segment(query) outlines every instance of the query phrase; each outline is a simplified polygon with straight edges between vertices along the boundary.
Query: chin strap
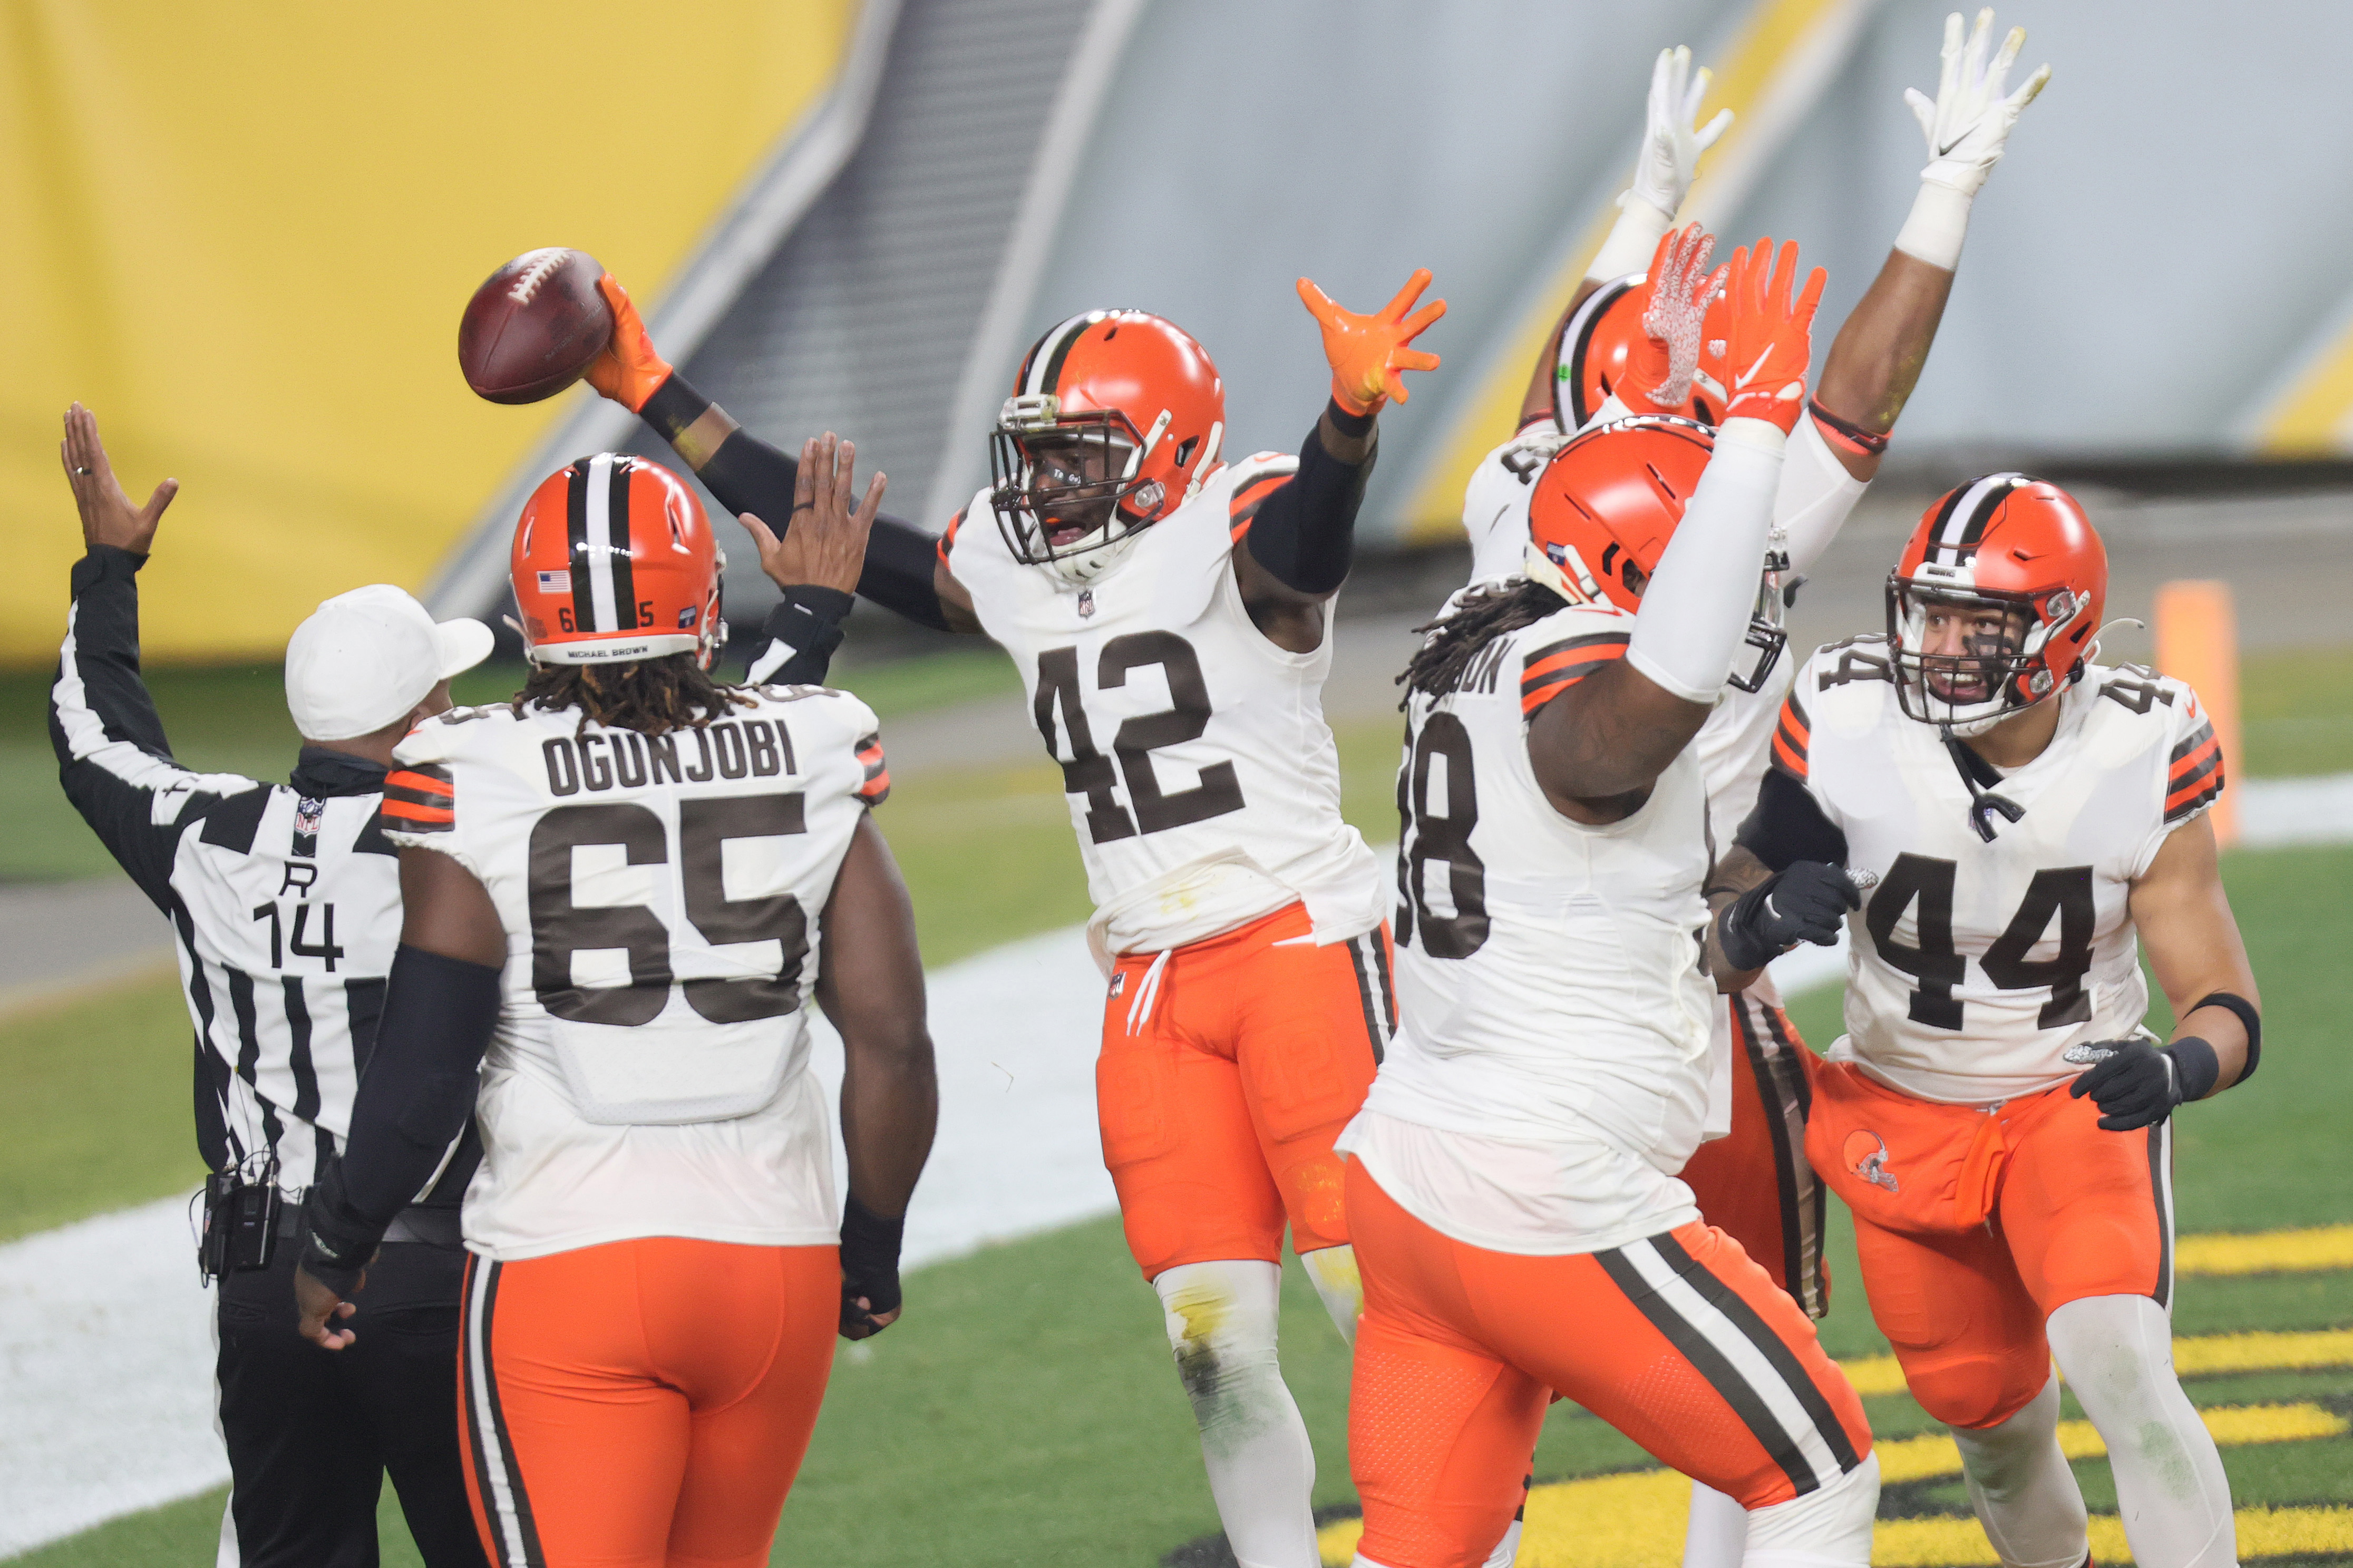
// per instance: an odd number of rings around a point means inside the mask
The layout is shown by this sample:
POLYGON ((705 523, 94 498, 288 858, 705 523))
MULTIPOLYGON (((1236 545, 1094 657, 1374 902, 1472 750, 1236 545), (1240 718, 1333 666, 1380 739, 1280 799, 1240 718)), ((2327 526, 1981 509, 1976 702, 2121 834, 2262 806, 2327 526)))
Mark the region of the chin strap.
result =
POLYGON ((1998 814, 2013 824, 2022 818, 2025 809, 2005 796, 1991 792, 1990 786, 2000 783, 2000 773, 1957 736, 1949 723, 1938 725, 1940 738, 1972 798, 1968 815, 1970 825, 1984 842, 1991 843, 1997 834, 1989 820, 1991 814, 1998 814))

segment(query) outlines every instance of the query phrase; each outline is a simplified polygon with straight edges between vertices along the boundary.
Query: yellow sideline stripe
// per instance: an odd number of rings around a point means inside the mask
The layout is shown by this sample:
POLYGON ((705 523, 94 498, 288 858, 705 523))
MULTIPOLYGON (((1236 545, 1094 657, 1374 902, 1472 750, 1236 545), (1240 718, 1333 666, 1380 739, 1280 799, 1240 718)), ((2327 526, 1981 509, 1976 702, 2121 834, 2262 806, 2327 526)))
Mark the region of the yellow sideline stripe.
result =
MULTIPOLYGON (((1606 204, 1590 223, 1581 242, 1560 266, 1538 304, 1503 338, 1511 350, 1493 363, 1485 381, 1454 418, 1439 459, 1428 468, 1406 508, 1406 536, 1413 543, 1441 542, 1453 535, 1468 479, 1483 454, 1513 433, 1532 364, 1615 221, 1617 209, 1606 204)), ((1702 210, 1713 167, 1728 161, 1781 68, 1819 23, 1845 5, 1845 0, 1758 0, 1718 61, 1702 61, 1715 71, 1712 88, 1695 122, 1704 124, 1725 107, 1735 111, 1735 122, 1706 158, 1684 205, 1684 216, 1702 210)))
MULTIPOLYGON (((2309 1369, 2353 1364, 2353 1329, 2278 1332, 2253 1332, 2180 1337, 2173 1342, 2176 1371, 2184 1375, 2309 1369)), ((1894 1356, 1885 1355, 1841 1362, 1841 1368, 1859 1395, 1882 1395, 1905 1393, 1905 1380, 1894 1356)))
MULTIPOLYGON (((1690 1482, 1677 1471, 1653 1470, 1549 1483, 1530 1489, 1519 1563, 1526 1568, 1673 1568, 1681 1560, 1690 1482)), ((1956 1565, 1997 1563, 1975 1519, 1883 1520, 1875 1529, 1874 1564, 1956 1565)), ((2346 1435, 2348 1422, 2316 1404, 2296 1404, 2207 1408, 2200 1415, 2219 1446, 2231 1447, 2321 1439, 2346 1435)), ((2236 1514, 2242 1556, 2353 1549, 2353 1510, 2317 1509, 2242 1510, 2236 1514)), ((1875 1445, 1884 1483, 1912 1482, 1960 1473, 1959 1451, 1948 1435, 1934 1433, 1875 1445)), ((1318 1531, 1319 1552, 1324 1564, 1349 1563, 1362 1532, 1361 1520, 1343 1520, 1318 1531)), ((2105 1444, 2090 1422, 2061 1422, 2058 1441, 2070 1460, 2104 1457, 2105 1444)), ((2120 1528, 2113 1519, 2094 1519, 2093 1546, 2101 1562, 2129 1562, 2120 1528)), ((2219 1339, 2299 1339, 2305 1335, 2215 1337, 2219 1339)))
POLYGON ((2244 1235, 2217 1234, 2180 1237, 2176 1247, 2176 1272, 2184 1275, 2223 1276, 2274 1272, 2301 1272, 2353 1268, 2353 1225, 2340 1225, 2244 1235))

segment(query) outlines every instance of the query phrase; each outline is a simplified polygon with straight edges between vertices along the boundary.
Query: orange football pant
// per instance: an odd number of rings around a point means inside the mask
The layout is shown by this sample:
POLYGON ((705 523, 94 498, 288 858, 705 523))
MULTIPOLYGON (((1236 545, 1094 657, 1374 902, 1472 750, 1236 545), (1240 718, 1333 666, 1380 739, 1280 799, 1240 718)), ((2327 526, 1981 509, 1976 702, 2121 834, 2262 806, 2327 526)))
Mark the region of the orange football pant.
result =
POLYGON ((1343 1206, 1343 1165, 1332 1143, 1361 1106, 1395 1023, 1388 927, 1342 942, 1314 946, 1305 907, 1294 904, 1219 936, 1159 954, 1129 954, 1118 961, 1106 1002, 1097 1081, 1101 1139, 1132 1252, 1148 1279, 1179 1265, 1217 1260, 1279 1261, 1286 1218, 1299 1253, 1346 1244, 1349 1235, 1343 1206))
POLYGON ((807 1445, 828 1380, 841 1299, 836 1247, 762 1247, 648 1237, 505 1264, 471 1258, 465 1284, 460 1411, 469 1492, 489 1558, 501 1568, 765 1568, 781 1509, 807 1445))
POLYGON ((1783 1011, 1743 992, 1720 999, 1730 1009, 1733 1040, 1732 1126, 1728 1136, 1703 1143, 1679 1174, 1692 1189, 1704 1220, 1725 1232, 1814 1319, 1828 1310, 1830 1281, 1822 1244, 1826 1191, 1807 1159, 1805 1145, 1813 1071, 1819 1061, 1783 1011))
POLYGON ((1795 1303, 1725 1234, 1701 1223, 1593 1255, 1531 1256, 1485 1250, 1452 1239, 1411 1216, 1357 1163, 1350 1164, 1345 1194, 1366 1301, 1355 1349, 1349 1432, 1351 1469, 1365 1508, 1361 1554, 1392 1568, 1478 1568, 1514 1517, 1552 1390, 1600 1415, 1659 1459, 1755 1510, 1818 1490, 1864 1462, 1873 1443, 1860 1402, 1795 1303))
POLYGON ((1936 1419, 1968 1429, 2004 1422, 2039 1394, 2052 1373, 2044 1321, 2071 1300, 2106 1295, 2145 1295, 2168 1304, 2171 1275, 2170 1124, 2123 1132, 2099 1130, 2095 1101, 2070 1098, 2065 1086, 1985 1108, 1926 1101, 1878 1084, 1852 1064, 1822 1063, 1807 1146, 1813 1163, 1854 1214, 1863 1284, 1877 1324, 1891 1342, 1915 1396, 1936 1419))

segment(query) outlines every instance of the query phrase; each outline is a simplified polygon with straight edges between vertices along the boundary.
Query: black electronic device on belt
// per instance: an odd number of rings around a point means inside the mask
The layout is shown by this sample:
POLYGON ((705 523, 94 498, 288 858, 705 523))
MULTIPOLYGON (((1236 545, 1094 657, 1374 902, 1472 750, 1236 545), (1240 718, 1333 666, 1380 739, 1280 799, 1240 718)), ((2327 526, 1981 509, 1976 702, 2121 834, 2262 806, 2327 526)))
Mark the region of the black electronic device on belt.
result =
POLYGON ((231 1272, 266 1269, 272 1259, 282 1200, 277 1185, 277 1164, 274 1156, 265 1155, 208 1176, 204 1186, 204 1219, 199 1248, 200 1273, 206 1281, 218 1279, 231 1272))

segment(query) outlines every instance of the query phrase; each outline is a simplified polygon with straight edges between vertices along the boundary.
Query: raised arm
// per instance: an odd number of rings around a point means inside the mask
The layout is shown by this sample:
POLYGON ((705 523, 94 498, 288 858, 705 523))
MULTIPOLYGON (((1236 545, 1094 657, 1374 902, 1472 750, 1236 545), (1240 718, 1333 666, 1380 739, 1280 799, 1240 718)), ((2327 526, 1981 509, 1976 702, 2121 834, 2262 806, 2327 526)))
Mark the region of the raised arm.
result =
MULTIPOLYGON (((404 925, 388 979, 376 1041, 356 1090, 345 1146, 305 1197, 303 1247, 294 1283, 301 1333, 325 1349, 343 1350, 355 1336, 333 1325, 354 1311, 349 1303, 392 1220, 422 1190, 475 1106, 480 1065, 499 1016, 501 974, 507 954, 507 936, 487 889, 459 861, 434 850, 406 847, 399 853, 404 925)), ((387 787, 397 792, 403 774, 396 768, 387 787)))
POLYGON ((1319 647, 1324 631, 1323 605, 1338 591, 1352 563, 1354 524, 1377 451, 1377 412, 1388 399, 1408 400, 1402 371, 1436 369, 1440 359, 1409 345, 1445 313, 1442 299, 1415 311, 1413 306, 1430 280, 1430 271, 1419 268, 1382 310, 1367 317, 1345 311, 1305 278, 1297 282, 1301 298, 1318 322, 1333 378, 1330 400, 1300 453, 1298 470, 1260 504, 1234 563, 1238 584, 1255 626, 1281 648, 1303 654, 1319 647))
POLYGON ((1919 378, 1948 296, 1975 195, 2001 157, 2017 118, 2050 79, 2046 65, 2008 95, 2005 83, 2027 34, 2014 27, 1989 60, 1993 13, 1982 10, 1964 43, 1962 17, 1956 12, 1947 21, 1938 91, 1934 101, 1914 89, 1905 95, 1926 139, 1930 161, 1921 174, 1921 188, 1879 276, 1841 326, 1817 383, 1814 407, 1831 448, 1856 480, 1873 477, 1891 432, 1919 378))
MULTIPOLYGON (((723 408, 699 393, 659 354, 623 285, 607 273, 598 284, 615 317, 613 338, 586 375, 596 391, 639 415, 689 466, 723 506, 742 519, 758 518, 779 539, 788 535, 796 501, 798 466, 790 456, 744 431, 723 408)), ((936 536, 912 522, 877 514, 856 590, 872 601, 927 626, 956 632, 978 632, 968 597, 938 557, 936 536)))
POLYGON ((816 995, 845 1041, 845 1068, 840 1110, 849 1184, 841 1229, 842 1333, 852 1340, 869 1337, 897 1319, 902 1302, 898 1268, 906 1207, 932 1145, 938 1105, 932 1043, 927 1031, 924 984, 909 896, 889 848, 870 817, 860 822, 837 878, 823 917, 823 957, 816 995))
POLYGON ((1536 710, 1526 740, 1532 766, 1555 806, 1574 820, 1595 824, 1619 820, 1640 807, 1659 775, 1696 733, 1725 686, 1754 604, 1787 433, 1802 407, 1810 324, 1825 279, 1818 268, 1792 302, 1796 246, 1783 247, 1777 270, 1767 240, 1736 252, 1727 272, 1733 308, 1727 363, 1742 368, 1727 387, 1727 414, 1704 476, 1641 596, 1627 653, 1536 710))
POLYGON ((1533 366, 1519 420, 1523 426, 1550 412, 1562 334, 1579 306, 1603 283, 1644 268, 1658 243, 1671 227, 1694 177, 1698 158, 1732 124, 1732 111, 1723 110, 1702 129, 1694 121, 1712 79, 1705 68, 1693 73, 1691 49, 1679 46, 1662 50, 1656 58, 1647 100, 1645 132, 1632 185, 1619 198, 1619 216, 1547 338, 1533 366))
POLYGON ((87 554, 72 568, 69 626, 48 701, 49 731, 67 796, 122 868, 160 909, 170 906, 169 880, 180 834, 201 815, 204 799, 260 787, 238 776, 193 773, 174 760, 159 714, 142 677, 137 575, 148 558, 160 521, 177 491, 176 479, 164 479, 142 506, 132 503, 112 469, 93 414, 76 402, 66 414, 59 457, 79 515, 87 554))

